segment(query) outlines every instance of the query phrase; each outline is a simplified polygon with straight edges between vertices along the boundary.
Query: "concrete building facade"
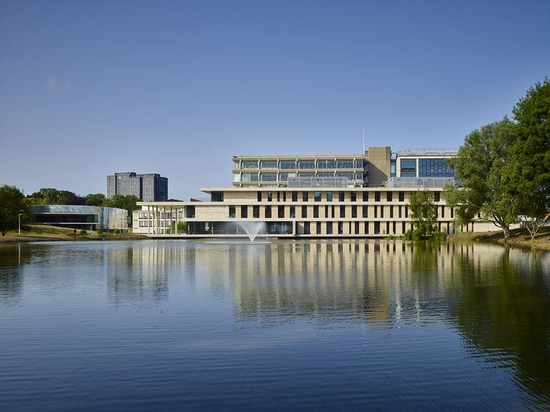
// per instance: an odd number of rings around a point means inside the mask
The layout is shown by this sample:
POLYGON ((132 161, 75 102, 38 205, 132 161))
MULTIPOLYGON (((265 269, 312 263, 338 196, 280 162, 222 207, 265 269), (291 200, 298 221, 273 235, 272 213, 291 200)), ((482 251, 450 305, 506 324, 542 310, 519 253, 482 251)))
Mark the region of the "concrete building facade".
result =
POLYGON ((233 156, 233 187, 200 189, 210 196, 210 201, 170 202, 140 202, 141 209, 133 214, 134 232, 152 236, 221 237, 247 236, 247 228, 254 224, 262 229, 262 236, 314 238, 345 237, 374 237, 401 236, 412 228, 412 216, 409 210, 411 195, 420 190, 429 191, 437 212, 438 229, 446 234, 469 228, 455 228, 454 223, 454 209, 446 205, 442 195, 445 185, 455 185, 454 173, 445 160, 456 155, 456 150, 421 150, 392 153, 390 147, 373 147, 361 155, 331 155, 233 156))

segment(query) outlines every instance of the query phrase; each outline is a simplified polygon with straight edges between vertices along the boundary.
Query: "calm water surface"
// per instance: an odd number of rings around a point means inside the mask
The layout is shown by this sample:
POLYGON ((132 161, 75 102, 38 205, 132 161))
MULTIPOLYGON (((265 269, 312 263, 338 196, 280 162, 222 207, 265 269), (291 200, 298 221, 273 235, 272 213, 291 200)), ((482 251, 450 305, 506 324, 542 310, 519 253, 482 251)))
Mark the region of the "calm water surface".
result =
POLYGON ((357 241, 204 241, 74 242, 0 245, 0 411, 114 410, 258 410, 458 410, 550 410, 550 254, 483 244, 444 243, 440 245, 361 240, 357 241))

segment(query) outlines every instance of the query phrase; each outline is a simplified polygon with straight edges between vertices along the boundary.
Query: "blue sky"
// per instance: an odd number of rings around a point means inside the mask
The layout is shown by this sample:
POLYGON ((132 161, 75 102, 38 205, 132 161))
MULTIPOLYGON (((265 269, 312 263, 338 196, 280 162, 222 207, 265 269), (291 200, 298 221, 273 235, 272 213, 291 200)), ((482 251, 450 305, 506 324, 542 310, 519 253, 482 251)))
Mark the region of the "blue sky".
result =
POLYGON ((185 200, 200 195, 199 188, 231 186, 232 154, 360 154, 364 129, 365 146, 391 146, 394 151, 410 148, 451 148, 460 146, 468 132, 505 117, 531 86, 550 75, 550 0, 454 0, 327 1, 323 0, 195 0, 128 0, 59 1, 0 0, 0 184, 15 185, 27 195, 47 186, 80 194, 106 193, 106 176, 118 172, 157 173, 169 178, 169 197, 185 200))

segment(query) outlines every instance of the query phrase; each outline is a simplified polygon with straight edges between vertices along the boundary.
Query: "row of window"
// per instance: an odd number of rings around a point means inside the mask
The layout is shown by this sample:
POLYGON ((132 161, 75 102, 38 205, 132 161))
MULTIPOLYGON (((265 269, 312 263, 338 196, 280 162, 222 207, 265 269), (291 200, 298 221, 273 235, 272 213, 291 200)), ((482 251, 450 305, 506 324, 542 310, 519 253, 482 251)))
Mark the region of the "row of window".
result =
POLYGON ((363 181, 364 177, 363 173, 343 172, 307 172, 287 173, 283 172, 279 173, 275 172, 263 172, 259 173, 255 172, 256 173, 242 173, 240 176, 240 181, 245 182, 274 182, 278 181, 282 182, 286 182, 289 177, 317 177, 321 178, 328 177, 342 177, 351 180, 363 181))
POLYGON ((234 162, 234 168, 237 169, 315 169, 363 169, 365 165, 365 161, 362 159, 341 159, 327 160, 324 159, 320 160, 244 160, 234 162))
MULTIPOLYGON (((409 210, 408 206, 366 206, 361 206, 353 205, 349 207, 342 205, 338 207, 334 205, 327 205, 323 206, 315 205, 309 213, 309 206, 304 205, 299 207, 293 206, 264 206, 264 211, 263 216, 260 216, 260 205, 248 206, 244 205, 239 207, 233 206, 229 206, 229 218, 238 218, 246 219, 250 217, 255 218, 263 218, 270 219, 276 217, 279 219, 290 218, 297 218, 297 211, 302 219, 310 217, 317 218, 344 218, 349 217, 354 218, 358 218, 360 213, 361 218, 369 218, 369 208, 371 209, 371 218, 409 218, 409 210), (239 216, 237 216, 237 209, 239 209, 239 216), (248 215, 251 208, 251 216, 248 215)), ((445 207, 441 206, 436 209, 437 213, 441 218, 445 218, 445 207)), ((454 218, 454 209, 450 209, 451 218, 454 218)))
MULTIPOLYGON (((289 193, 291 201, 297 202, 299 197, 299 192, 301 195, 301 200, 307 202, 311 196, 314 201, 319 202, 324 200, 331 202, 336 199, 341 202, 346 201, 346 193, 349 193, 347 200, 354 202, 360 200, 357 198, 361 197, 362 201, 367 202, 369 201, 369 193, 374 193, 374 201, 381 201, 382 196, 382 192, 378 191, 371 192, 365 191, 359 193, 354 191, 348 192, 340 191, 336 192, 328 191, 317 191, 311 192, 305 191, 303 192, 293 191, 289 193)), ((277 202, 287 202, 287 192, 257 191, 257 201, 262 202, 264 198, 269 202, 274 200, 274 195, 277 202)), ((393 201, 394 196, 394 192, 387 191, 384 199, 389 202, 393 201)), ((405 192, 399 191, 397 194, 398 201, 401 202, 405 201, 405 192)), ((441 192, 435 191, 433 193, 435 202, 439 202, 441 199, 441 192)))

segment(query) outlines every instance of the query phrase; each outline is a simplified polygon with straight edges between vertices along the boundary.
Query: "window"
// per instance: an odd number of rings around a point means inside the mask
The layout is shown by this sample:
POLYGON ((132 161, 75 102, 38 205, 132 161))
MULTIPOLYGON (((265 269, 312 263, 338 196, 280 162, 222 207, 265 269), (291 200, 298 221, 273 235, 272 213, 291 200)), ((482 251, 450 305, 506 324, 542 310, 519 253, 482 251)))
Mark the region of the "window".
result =
POLYGON ((327 222, 326 227, 326 234, 332 234, 333 232, 333 222, 327 222))
POLYGON ((267 218, 271 218, 272 216, 272 211, 271 206, 265 206, 265 217, 267 218))
POLYGON ((297 202, 298 194, 296 191, 294 191, 291 193, 291 197, 293 202, 297 202))
POLYGON ((357 218, 357 207, 356 205, 352 205, 351 211, 352 215, 352 218, 357 218))
POLYGON ((367 207, 366 205, 362 207, 362 216, 363 218, 367 218, 368 216, 368 205, 367 207))
POLYGON ((327 191, 329 192, 326 192, 326 200, 331 202, 333 199, 333 193, 331 191, 327 191))
POLYGON ((401 171, 400 173, 401 177, 416 177, 416 159, 402 159, 401 162, 401 171))
POLYGON ((229 218, 235 218, 236 216, 236 210, 235 206, 230 206, 229 209, 229 218))
POLYGON ((264 172, 260 175, 261 177, 261 181, 276 181, 277 179, 277 173, 271 172, 264 172))
POLYGON ((262 192, 258 191, 260 192, 257 192, 257 201, 260 202, 262 201, 262 192))
POLYGON ((305 206, 302 206, 302 218, 306 218, 307 216, 307 206, 303 205, 305 206))
POLYGON ((319 218, 319 206, 317 205, 316 204, 313 208, 313 217, 315 218, 319 218))
POLYGON ((391 202, 393 198, 393 192, 386 192, 386 198, 388 199, 385 199, 389 202, 391 202))
POLYGON ((260 160, 260 164, 262 169, 276 169, 277 167, 277 161, 275 160, 260 160))
POLYGON ((338 161, 338 165, 337 167, 341 169, 353 169, 353 165, 354 161, 351 159, 347 159, 343 160, 341 159, 339 160, 338 161))
POLYGON ((256 182, 260 179, 258 179, 258 174, 256 173, 243 173, 242 176, 242 181, 245 182, 256 182))
POLYGON ((440 197, 441 193, 439 192, 434 192, 434 200, 435 202, 439 202, 441 199, 440 197))
POLYGON ((267 194, 267 198, 268 202, 271 202, 273 198, 273 193, 272 191, 268 191, 267 194))
POLYGON ((212 192, 211 195, 211 201, 214 202, 223 202, 224 197, 223 192, 212 192))
POLYGON ((296 217, 295 210, 295 206, 290 206, 290 218, 294 218, 296 217))
POLYGON ((280 169, 296 169, 296 162, 293 160, 281 160, 280 163, 280 169))
POLYGON ((350 192, 351 201, 354 202, 357 200, 357 194, 354 190, 353 192, 350 192))
POLYGON ((245 169, 257 169, 258 167, 258 161, 256 160, 246 160, 242 161, 242 168, 245 169))
POLYGON ((379 191, 376 191, 375 194, 375 201, 377 202, 381 201, 380 200, 381 195, 379 191))
POLYGON ((399 202, 403 202, 404 200, 404 192, 402 191, 401 190, 398 194, 399 202))
POLYGON ((278 205, 278 218, 282 218, 286 217, 284 215, 284 206, 280 205, 279 207, 278 205))
POLYGON ((339 201, 343 202, 345 198, 345 192, 339 192, 339 201))
POLYGON ((451 168, 446 159, 442 158, 432 158, 430 159, 419 159, 419 177, 454 177, 455 175, 454 170, 451 168))
POLYGON ((248 207, 246 206, 241 206, 241 218, 248 218, 248 207))
POLYGON ((369 198, 369 193, 366 191, 364 191, 363 194, 363 200, 364 202, 368 202, 369 198))
POLYGON ((314 191, 314 201, 318 202, 321 201, 321 193, 320 191, 316 191, 315 193, 314 191))
POLYGON ((254 205, 253 208, 253 218, 259 218, 259 207, 258 205, 254 205))
POLYGON ((304 234, 310 234, 310 222, 304 222, 304 234))
POLYGON ((302 200, 304 201, 308 201, 308 192, 302 192, 302 200))
POLYGON ((315 169, 315 161, 313 160, 299 160, 298 163, 298 168, 301 169, 315 169))
POLYGON ((319 234, 321 233, 321 222, 316 222, 316 233, 319 234))
POLYGON ((336 161, 334 160, 318 160, 318 169, 334 169, 336 166, 336 161))
POLYGON ((343 206, 340 206, 340 218, 345 218, 345 208, 347 207, 343 206))

